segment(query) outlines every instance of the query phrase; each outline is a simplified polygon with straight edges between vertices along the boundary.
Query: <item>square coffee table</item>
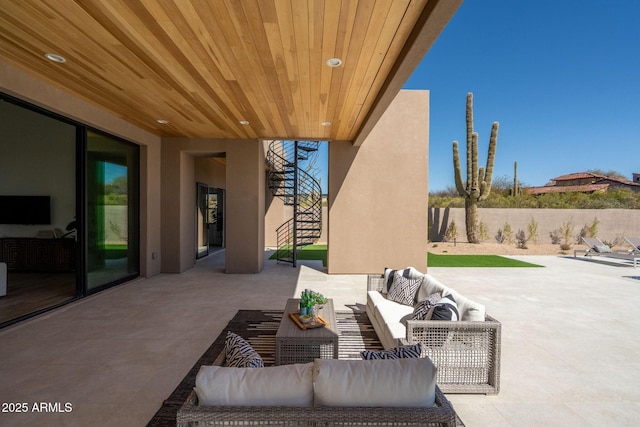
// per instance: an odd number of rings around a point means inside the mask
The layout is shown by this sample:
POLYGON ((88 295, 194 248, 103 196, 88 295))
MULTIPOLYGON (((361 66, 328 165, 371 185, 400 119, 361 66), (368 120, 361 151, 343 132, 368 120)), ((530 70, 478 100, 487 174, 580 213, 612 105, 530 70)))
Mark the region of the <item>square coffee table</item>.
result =
POLYGON ((328 326, 303 330, 290 318, 289 313, 298 312, 300 299, 288 299, 279 328, 276 335, 275 352, 275 364, 280 365, 311 362, 317 358, 338 359, 338 339, 339 335, 337 329, 333 302, 330 298, 317 314, 329 322, 328 326))

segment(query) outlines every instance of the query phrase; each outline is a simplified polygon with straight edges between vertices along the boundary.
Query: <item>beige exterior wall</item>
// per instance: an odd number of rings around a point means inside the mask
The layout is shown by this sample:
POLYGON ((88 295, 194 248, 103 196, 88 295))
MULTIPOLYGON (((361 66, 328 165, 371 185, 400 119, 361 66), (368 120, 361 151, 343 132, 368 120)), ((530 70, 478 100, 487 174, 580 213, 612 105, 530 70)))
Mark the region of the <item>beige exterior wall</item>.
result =
POLYGON ((195 158, 195 180, 198 182, 204 183, 211 187, 226 189, 226 165, 211 157, 205 156, 195 158))
MULTIPOLYGON (((479 220, 488 226, 489 242, 496 242, 495 237, 498 230, 503 229, 506 222, 510 225, 514 234, 521 228, 528 235, 527 226, 533 219, 538 225, 539 243, 551 243, 550 233, 559 228, 563 222, 571 222, 575 227, 571 244, 576 241, 579 233, 583 226, 592 224, 594 218, 598 218, 597 234, 600 239, 612 242, 617 238, 623 242, 623 237, 640 236, 640 210, 622 209, 515 209, 481 208, 478 211, 479 220)), ((455 221, 458 231, 458 241, 466 243, 464 208, 429 208, 430 237, 431 241, 441 241, 447 226, 451 221, 455 221)), ((626 246, 622 243, 620 249, 626 246)))
POLYGON ((285 206, 283 199, 273 196, 267 187, 265 197, 265 209, 265 246, 271 248, 277 247, 277 236, 276 231, 280 225, 292 218, 293 213, 292 206, 285 206))
MULTIPOLYGON (((277 236, 276 231, 278 227, 293 217, 292 207, 284 205, 282 199, 273 197, 267 188, 266 201, 265 230, 265 246, 269 248, 273 248, 277 247, 277 236)), ((315 243, 318 244, 327 244, 328 226, 328 206, 322 206, 322 229, 320 237, 315 243)))
POLYGON ((404 267, 411 265, 424 271, 426 267, 427 238, 429 91, 401 91, 360 147, 355 147, 349 142, 333 141, 329 143, 328 273, 368 273, 380 271, 385 267, 404 267))
POLYGON ((168 273, 180 273, 192 267, 195 262, 196 234, 195 229, 195 204, 196 182, 204 178, 214 180, 213 186, 222 181, 221 170, 203 170, 201 157, 217 153, 226 153, 226 162, 224 184, 226 191, 226 273, 259 273, 264 266, 264 253, 265 171, 263 142, 254 139, 240 140, 192 139, 184 138, 165 138, 163 142, 162 171, 162 242, 163 252, 162 271, 168 273))
POLYGON ((110 113, 65 92, 56 87, 47 84, 5 63, 0 62, 0 91, 54 112, 140 145, 140 168, 141 176, 140 209, 140 276, 150 277, 162 271, 159 257, 153 260, 152 253, 159 254, 161 249, 160 226, 160 218, 157 214, 160 209, 160 186, 149 183, 158 183, 160 179, 160 169, 161 141, 159 137, 143 130, 110 113))

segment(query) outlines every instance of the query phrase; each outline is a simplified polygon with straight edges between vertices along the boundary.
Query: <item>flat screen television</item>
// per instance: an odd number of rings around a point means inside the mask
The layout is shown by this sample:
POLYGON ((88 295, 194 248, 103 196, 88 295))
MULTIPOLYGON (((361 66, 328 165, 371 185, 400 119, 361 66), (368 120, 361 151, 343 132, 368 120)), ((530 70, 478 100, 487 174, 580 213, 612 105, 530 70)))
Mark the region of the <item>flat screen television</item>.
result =
POLYGON ((50 196, 10 196, 4 195, 0 197, 0 224, 15 224, 30 225, 51 224, 51 219, 50 196))

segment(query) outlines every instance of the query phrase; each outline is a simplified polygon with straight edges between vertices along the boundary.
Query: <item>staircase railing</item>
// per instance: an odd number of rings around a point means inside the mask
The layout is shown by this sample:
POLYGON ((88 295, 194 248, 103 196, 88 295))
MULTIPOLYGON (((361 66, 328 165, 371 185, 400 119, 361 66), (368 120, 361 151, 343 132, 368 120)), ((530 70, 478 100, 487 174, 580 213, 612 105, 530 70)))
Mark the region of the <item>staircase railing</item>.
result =
POLYGON ((276 229, 277 237, 277 244, 276 257, 279 262, 291 262, 295 268, 297 261, 298 251, 301 247, 315 243, 321 237, 322 225, 322 193, 320 184, 311 174, 299 167, 299 162, 306 160, 318 150, 319 142, 315 141, 285 141, 275 140, 270 143, 267 155, 267 161, 269 166, 268 179, 268 186, 273 195, 282 198, 286 205, 292 206, 294 216, 276 229))

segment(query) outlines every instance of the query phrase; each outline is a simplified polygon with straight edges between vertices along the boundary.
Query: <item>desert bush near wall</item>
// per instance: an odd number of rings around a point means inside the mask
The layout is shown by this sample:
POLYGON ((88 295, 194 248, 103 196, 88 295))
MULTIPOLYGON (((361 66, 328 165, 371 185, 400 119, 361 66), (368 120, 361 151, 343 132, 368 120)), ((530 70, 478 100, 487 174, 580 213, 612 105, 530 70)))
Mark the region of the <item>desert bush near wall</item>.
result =
MULTIPOLYGON (((514 209, 480 208, 478 212, 479 219, 482 223, 490 242, 506 245, 513 245, 517 243, 513 230, 521 230, 525 233, 524 240, 528 246, 540 244, 555 244, 582 245, 580 237, 598 237, 602 240, 615 244, 622 250, 625 244, 624 237, 640 236, 640 209, 514 209), (534 242, 532 235, 537 236, 534 242)), ((459 224, 463 222, 465 217, 464 208, 429 208, 429 240, 433 242, 446 241, 445 232, 453 222, 459 224)), ((461 243, 465 236, 458 236, 461 243)))
MULTIPOLYGON (((589 194, 579 193, 549 193, 539 196, 521 194, 515 197, 510 195, 508 190, 498 190, 494 189, 487 199, 478 203, 478 208, 526 208, 549 209, 640 209, 640 192, 634 192, 626 189, 622 189, 600 193, 589 194)), ((429 195, 429 208, 464 208, 464 199, 447 191, 429 195)))

